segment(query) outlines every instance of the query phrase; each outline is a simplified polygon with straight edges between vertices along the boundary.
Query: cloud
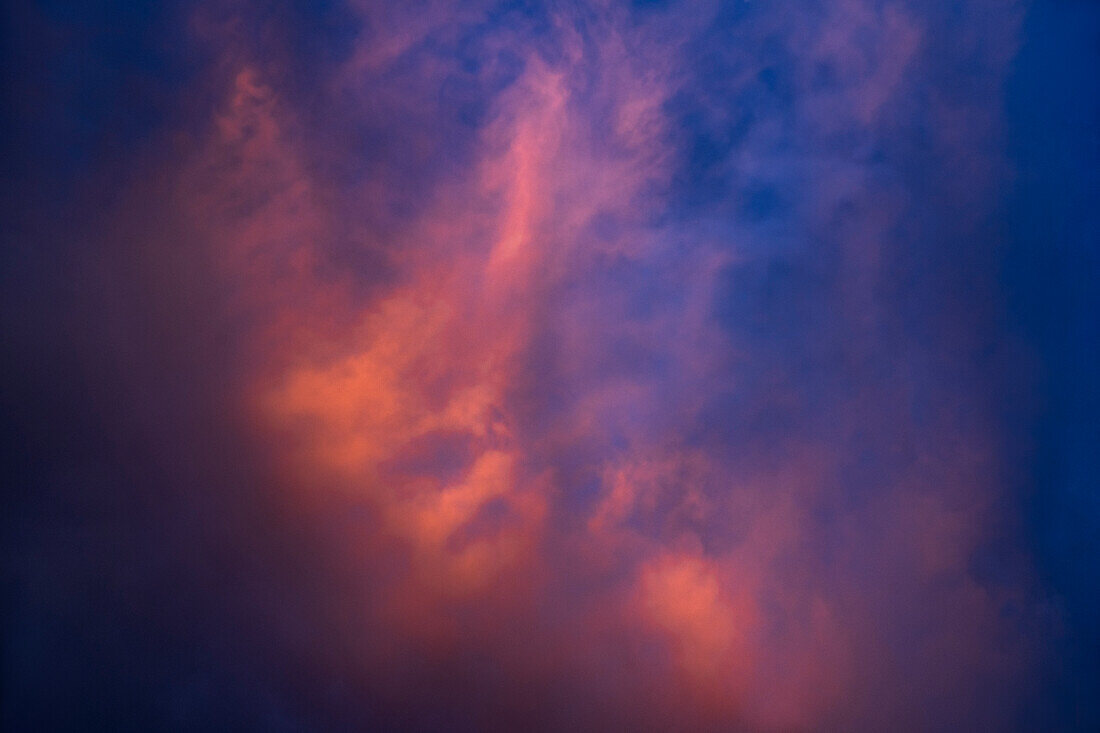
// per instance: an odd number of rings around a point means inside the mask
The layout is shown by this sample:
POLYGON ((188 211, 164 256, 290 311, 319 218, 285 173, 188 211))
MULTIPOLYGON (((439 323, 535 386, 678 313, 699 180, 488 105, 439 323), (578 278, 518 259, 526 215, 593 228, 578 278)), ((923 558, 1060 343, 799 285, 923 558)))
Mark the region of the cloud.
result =
MULTIPOLYGON (((171 192, 156 199, 189 232, 183 255, 197 266, 227 340, 229 440, 248 446, 250 494, 229 523, 263 536, 283 531, 303 573, 274 570, 264 598, 276 629, 253 632, 274 666, 300 669, 263 678, 275 719, 319 727, 341 723, 473 727, 503 722, 525 728, 846 729, 996 727, 1010 720, 1034 652, 1009 610, 1022 603, 1030 579, 1016 566, 1002 584, 978 576, 974 563, 1007 521, 1005 463, 977 359, 992 329, 986 298, 1000 175, 1000 89, 1013 56, 1019 8, 1008 1, 958 9, 949 4, 848 0, 794 6, 760 2, 548 5, 348 3, 344 52, 319 59, 292 44, 295 16, 243 2, 226 14, 198 11, 193 42, 212 53, 203 92, 216 100, 198 128, 182 132, 157 173, 171 192)), ((254 550, 260 558, 283 558, 269 536, 254 550)))
MULTIPOLYGON (((444 649, 478 637, 517 680, 534 673, 512 640, 484 640, 504 614, 520 614, 541 628, 562 617, 665 649, 639 672, 624 661, 610 672, 628 687, 666 680, 654 714, 764 727, 812 727, 824 720, 889 721, 923 700, 966 694, 948 662, 981 680, 1003 674, 998 596, 970 577, 969 558, 982 541, 982 517, 997 496, 997 481, 978 467, 995 461, 980 425, 968 424, 923 375, 947 346, 907 336, 885 277, 920 241, 907 231, 915 202, 910 161, 889 148, 909 135, 911 105, 937 89, 926 37, 945 20, 902 4, 851 2, 784 13, 765 7, 731 19, 715 8, 555 11, 441 9, 392 23, 365 7, 362 36, 327 84, 350 129, 381 129, 405 156, 368 167, 336 196, 314 160, 327 142, 311 138, 294 99, 252 66, 241 67, 188 180, 210 231, 211 254, 258 319, 256 355, 255 424, 277 443, 289 503, 330 502, 330 512, 366 506, 404 570, 357 581, 388 600, 362 620, 444 649), (323 266, 338 235, 389 264, 386 275, 323 266), (447 91, 458 86, 483 103, 482 114, 450 126, 447 91), (418 188, 387 190, 393 165, 408 166, 418 188), (867 670, 892 690, 876 703, 859 690, 877 688, 867 670), (770 196, 787 208, 784 223, 762 208, 770 196), (661 36, 667 16, 698 16, 661 36), (702 200, 691 193, 710 178, 715 188, 702 200)), ((562 676, 585 664, 576 640, 595 632, 541 631, 559 652, 562 676)), ((932 117, 931 145, 970 145, 932 117)), ((951 720, 967 706, 962 698, 934 714, 951 720)))

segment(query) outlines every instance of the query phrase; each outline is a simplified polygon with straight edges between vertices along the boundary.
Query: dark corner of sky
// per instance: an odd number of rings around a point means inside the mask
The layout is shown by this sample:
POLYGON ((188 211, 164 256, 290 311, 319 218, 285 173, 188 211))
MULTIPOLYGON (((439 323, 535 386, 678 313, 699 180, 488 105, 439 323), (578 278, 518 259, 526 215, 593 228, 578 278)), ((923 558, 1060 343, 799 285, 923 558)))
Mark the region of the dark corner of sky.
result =
POLYGON ((399 730, 912 730, 1100 731, 1100 4, 1094 0, 675 0, 504 2, 3 0, 0 16, 0 731, 399 730))
POLYGON ((1042 728, 1048 714, 1068 729, 1093 728, 1100 720, 1100 630, 1095 611, 1100 601, 1100 574, 1095 567, 1100 551, 1100 385, 1096 375, 1100 357, 1100 214, 1100 99, 1096 74, 1100 64, 1100 6, 1089 2, 1030 3, 1007 92, 1010 154, 1015 171, 1005 209, 1008 236, 999 270, 1007 302, 1003 316, 1007 328, 1026 342, 1037 363, 1034 388, 1038 408, 1019 427, 1021 462, 1020 494, 1026 526, 1026 542, 1061 628, 1051 654, 1052 663, 1043 698, 1027 725, 1042 728))

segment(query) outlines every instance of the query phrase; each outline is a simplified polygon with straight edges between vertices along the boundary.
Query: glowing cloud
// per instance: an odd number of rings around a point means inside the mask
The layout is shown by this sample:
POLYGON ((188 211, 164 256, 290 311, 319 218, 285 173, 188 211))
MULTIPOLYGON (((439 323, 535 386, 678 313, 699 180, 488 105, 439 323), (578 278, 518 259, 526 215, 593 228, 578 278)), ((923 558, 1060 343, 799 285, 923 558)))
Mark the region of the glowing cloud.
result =
POLYGON ((987 323, 980 296, 965 292, 942 250, 976 236, 996 209, 1000 88, 1015 50, 1016 4, 846 0, 842 2, 577 4, 347 3, 339 45, 305 64, 288 20, 245 1, 227 11, 206 4, 192 17, 192 39, 213 57, 200 88, 217 103, 193 128, 179 133, 162 172, 171 216, 187 222, 234 352, 230 413, 263 467, 252 480, 288 525, 322 539, 293 546, 326 570, 287 635, 310 675, 337 677, 380 720, 430 728, 443 716, 465 710, 458 727, 586 729, 919 730, 998 722, 1002 704, 1023 688, 1031 650, 1007 611, 1026 593, 1022 573, 998 584, 979 576, 974 561, 1003 525, 1005 465, 977 366, 987 323))

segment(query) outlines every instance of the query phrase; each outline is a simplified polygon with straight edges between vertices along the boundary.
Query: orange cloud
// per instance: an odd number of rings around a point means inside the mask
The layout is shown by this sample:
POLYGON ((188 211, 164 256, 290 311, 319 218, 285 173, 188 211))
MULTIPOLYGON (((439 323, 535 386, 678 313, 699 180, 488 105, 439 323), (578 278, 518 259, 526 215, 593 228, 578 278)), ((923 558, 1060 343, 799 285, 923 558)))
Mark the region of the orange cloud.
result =
MULTIPOLYGON (((623 698, 668 683, 651 704, 661 714, 702 724, 797 730, 840 715, 860 678, 856 669, 887 670, 890 653, 873 633, 855 628, 876 615, 877 578, 861 577, 860 539, 873 536, 876 552, 897 540, 896 563, 924 582, 959 571, 973 545, 974 506, 948 506, 933 478, 918 474, 881 486, 882 514, 878 519, 840 510, 836 530, 813 515, 834 508, 820 497, 839 479, 845 446, 866 413, 898 396, 854 397, 835 417, 836 441, 808 439, 793 427, 780 445, 738 453, 700 438, 718 396, 750 390, 763 417, 803 398, 771 374, 748 386, 736 367, 752 357, 752 345, 732 339, 713 314, 723 272, 751 255, 700 226, 685 233, 656 220, 654 190, 669 185, 673 168, 667 105, 677 90, 677 43, 654 44, 652 31, 633 31, 610 11, 587 26, 557 17, 557 53, 526 49, 506 30, 490 42, 522 54, 522 72, 495 94, 460 170, 439 173, 403 214, 387 217, 387 182, 367 175, 336 197, 320 172, 293 108, 255 66, 240 67, 202 150, 182 177, 180 202, 209 235, 210 253, 236 309, 252 323, 249 407, 257 431, 274 446, 289 505, 368 508, 373 536, 347 550, 393 553, 393 567, 364 581, 366 624, 380 624, 400 641, 452 650, 471 638, 507 661, 509 674, 574 674, 595 665, 592 648, 606 650, 623 698), (376 276, 324 267, 333 240, 341 236, 374 253, 392 269, 376 276), (494 633, 504 620, 528 630, 529 640, 494 633), (527 644, 547 658, 524 659, 527 644)), ((875 11, 847 2, 814 41, 812 54, 851 68, 856 87, 808 105, 816 113, 844 104, 844 124, 871 124, 889 104, 919 47, 921 33, 900 10, 875 11), (885 21, 879 65, 848 55, 848 17, 867 27, 885 21)), ((334 93, 370 108, 402 95, 386 74, 411 73, 428 88, 446 63, 420 47, 448 26, 422 18, 360 47, 335 73, 334 93)), ((886 207, 850 245, 857 318, 872 317, 880 244, 893 214, 886 207)), ((947 603, 974 620, 993 606, 968 589, 947 603)), ((967 461, 948 455, 943 480, 980 485, 981 476, 952 474, 967 461)), ((377 24, 392 12, 366 2, 361 11, 377 24)), ((745 171, 756 172, 769 160, 745 155, 745 171)), ((439 151, 413 135, 412 153, 439 151)), ((843 191, 819 196, 824 209, 843 191)), ((419 95, 397 106, 429 105, 419 95)), ((455 21, 481 22, 472 10, 455 21)))

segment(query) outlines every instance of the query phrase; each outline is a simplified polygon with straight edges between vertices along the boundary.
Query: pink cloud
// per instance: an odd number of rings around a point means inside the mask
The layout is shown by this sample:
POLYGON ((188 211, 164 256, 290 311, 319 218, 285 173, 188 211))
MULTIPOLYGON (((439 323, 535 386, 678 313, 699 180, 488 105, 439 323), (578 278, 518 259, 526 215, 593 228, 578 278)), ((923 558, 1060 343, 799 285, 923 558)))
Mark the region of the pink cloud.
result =
MULTIPOLYGON (((373 520, 370 540, 348 534, 332 544, 343 552, 397 556, 396 570, 346 580, 363 586, 354 622, 382 629, 396 648, 427 648, 445 656, 474 644, 499 661, 511 679, 562 679, 604 669, 589 695, 652 710, 653 720, 693 727, 739 723, 755 729, 827 728, 838 721, 882 722, 964 680, 944 666, 980 675, 999 665, 996 603, 966 575, 995 483, 981 468, 990 449, 964 426, 941 453, 949 425, 897 426, 906 389, 859 392, 842 404, 827 440, 792 431, 775 451, 735 455, 690 435, 719 394, 750 389, 738 365, 754 360, 754 343, 731 336, 714 315, 723 272, 751 258, 751 238, 709 234, 701 222, 659 223, 680 141, 668 108, 687 85, 677 64, 691 48, 694 24, 661 37, 659 26, 636 27, 615 10, 593 9, 591 18, 555 17, 551 54, 513 25, 485 32, 486 55, 504 49, 522 59, 522 71, 494 96, 463 168, 436 175, 408 215, 370 218, 396 201, 384 177, 356 179, 337 195, 312 156, 326 142, 311 139, 293 99, 258 64, 236 63, 224 101, 179 179, 179 204, 207 239, 205 252, 246 321, 252 365, 246 399, 256 435, 273 445, 287 505, 337 513, 366 506, 373 520), (898 478, 841 519, 829 550, 815 508, 838 479, 852 435, 870 425, 902 444, 933 447, 898 469, 898 478), (915 654, 914 691, 889 650, 893 606, 923 598, 942 582, 951 586, 924 610, 933 626, 915 654), (379 254, 394 270, 360 292, 353 270, 333 275, 322 266, 337 235, 379 254), (614 267, 645 275, 615 280, 614 267), (895 688, 882 700, 863 699, 887 686, 895 688)), ((900 5, 850 1, 791 22, 768 15, 798 57, 796 78, 828 64, 842 81, 837 89, 807 92, 796 124, 823 136, 887 123, 924 51, 922 23, 900 5)), ((437 5, 409 12, 363 3, 364 35, 347 61, 333 71, 330 94, 348 99, 367 121, 381 107, 433 119, 432 92, 453 69, 431 46, 484 22, 484 12, 437 5), (408 91, 385 77, 398 63, 410 63, 417 87, 408 91)), ((845 234, 840 319, 875 324, 884 258, 901 205, 887 194, 845 234)), ((824 220, 870 183, 866 168, 827 159, 805 209, 824 220)), ((735 163, 763 175, 790 163, 766 143, 779 124, 764 122, 735 163)), ((425 164, 442 145, 430 128, 409 132, 410 166, 425 164)), ((766 410, 801 398, 778 383, 744 398, 766 410)))

